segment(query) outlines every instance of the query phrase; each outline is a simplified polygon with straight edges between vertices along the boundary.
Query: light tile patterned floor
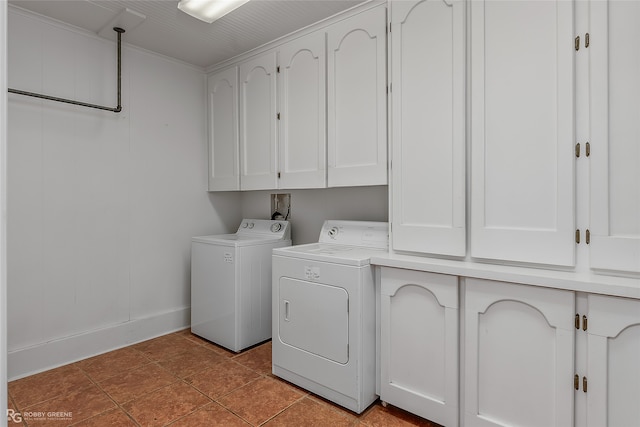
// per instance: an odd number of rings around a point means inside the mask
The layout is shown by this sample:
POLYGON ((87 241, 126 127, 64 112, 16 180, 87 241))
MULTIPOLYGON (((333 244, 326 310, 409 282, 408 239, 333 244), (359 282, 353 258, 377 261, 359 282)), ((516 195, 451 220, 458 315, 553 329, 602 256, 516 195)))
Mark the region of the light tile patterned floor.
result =
POLYGON ((383 408, 378 402, 359 415, 333 404, 271 375, 271 343, 268 342, 238 354, 223 349, 184 330, 15 381, 9 383, 9 409, 22 418, 21 424, 9 419, 9 426, 118 426, 226 427, 243 426, 291 427, 312 426, 394 427, 407 426, 439 427, 428 421, 393 407, 383 408))

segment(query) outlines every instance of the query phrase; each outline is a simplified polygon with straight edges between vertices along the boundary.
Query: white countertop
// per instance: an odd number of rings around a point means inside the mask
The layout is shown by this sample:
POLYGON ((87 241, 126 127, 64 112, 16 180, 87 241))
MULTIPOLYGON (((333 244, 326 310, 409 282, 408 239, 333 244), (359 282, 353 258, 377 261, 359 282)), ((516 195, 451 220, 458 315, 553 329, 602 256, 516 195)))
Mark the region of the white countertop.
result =
POLYGON ((560 271, 547 269, 485 263, 432 258, 417 256, 392 254, 388 254, 371 257, 371 264, 380 266, 422 271, 467 277, 516 283, 575 291, 601 294, 640 299, 640 277, 622 277, 586 272, 560 271))

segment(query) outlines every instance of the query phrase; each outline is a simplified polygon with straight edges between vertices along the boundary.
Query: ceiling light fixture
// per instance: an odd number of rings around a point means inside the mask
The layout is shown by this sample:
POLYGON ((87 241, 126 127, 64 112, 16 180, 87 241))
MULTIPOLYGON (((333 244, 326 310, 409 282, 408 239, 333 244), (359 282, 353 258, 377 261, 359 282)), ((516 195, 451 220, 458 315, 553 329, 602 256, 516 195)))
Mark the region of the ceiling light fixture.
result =
POLYGON ((250 0, 180 0, 178 4, 178 9, 198 19, 208 23, 211 23, 239 7, 250 0))

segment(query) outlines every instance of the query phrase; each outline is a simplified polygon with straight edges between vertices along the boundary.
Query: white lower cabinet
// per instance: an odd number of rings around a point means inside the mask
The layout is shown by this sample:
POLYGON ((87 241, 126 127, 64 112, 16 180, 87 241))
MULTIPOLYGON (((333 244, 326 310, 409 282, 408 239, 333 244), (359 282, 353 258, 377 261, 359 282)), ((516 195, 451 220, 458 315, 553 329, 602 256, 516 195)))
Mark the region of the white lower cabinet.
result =
POLYGON ((381 370, 380 399, 387 402, 445 426, 458 426, 458 277, 392 268, 381 268, 381 370))
POLYGON ((640 426, 640 301, 599 295, 588 295, 587 356, 587 364, 586 381, 581 380, 583 388, 587 383, 587 427, 619 427, 640 426))
POLYGON ((581 293, 567 290, 380 266, 380 329, 380 375, 379 392, 381 400, 445 426, 486 427, 623 427, 640 426, 640 299, 581 293))
POLYGON ((512 426, 572 426, 574 413, 574 390, 571 386, 574 378, 575 296, 573 292, 561 290, 466 278, 464 344, 464 423, 465 427, 512 426))

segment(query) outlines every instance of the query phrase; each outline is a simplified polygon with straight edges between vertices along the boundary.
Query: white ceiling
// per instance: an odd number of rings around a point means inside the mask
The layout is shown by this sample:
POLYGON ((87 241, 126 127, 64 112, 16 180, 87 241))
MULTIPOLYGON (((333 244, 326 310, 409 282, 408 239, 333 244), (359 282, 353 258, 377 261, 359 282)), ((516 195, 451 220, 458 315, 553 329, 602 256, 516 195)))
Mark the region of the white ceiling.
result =
POLYGON ((211 24, 207 24, 185 14, 177 9, 177 0, 9 0, 9 4, 38 13, 86 30, 97 33, 127 9, 147 17, 138 25, 124 33, 122 42, 127 43, 203 67, 210 66, 237 55, 363 2, 363 0, 253 0, 211 24))

